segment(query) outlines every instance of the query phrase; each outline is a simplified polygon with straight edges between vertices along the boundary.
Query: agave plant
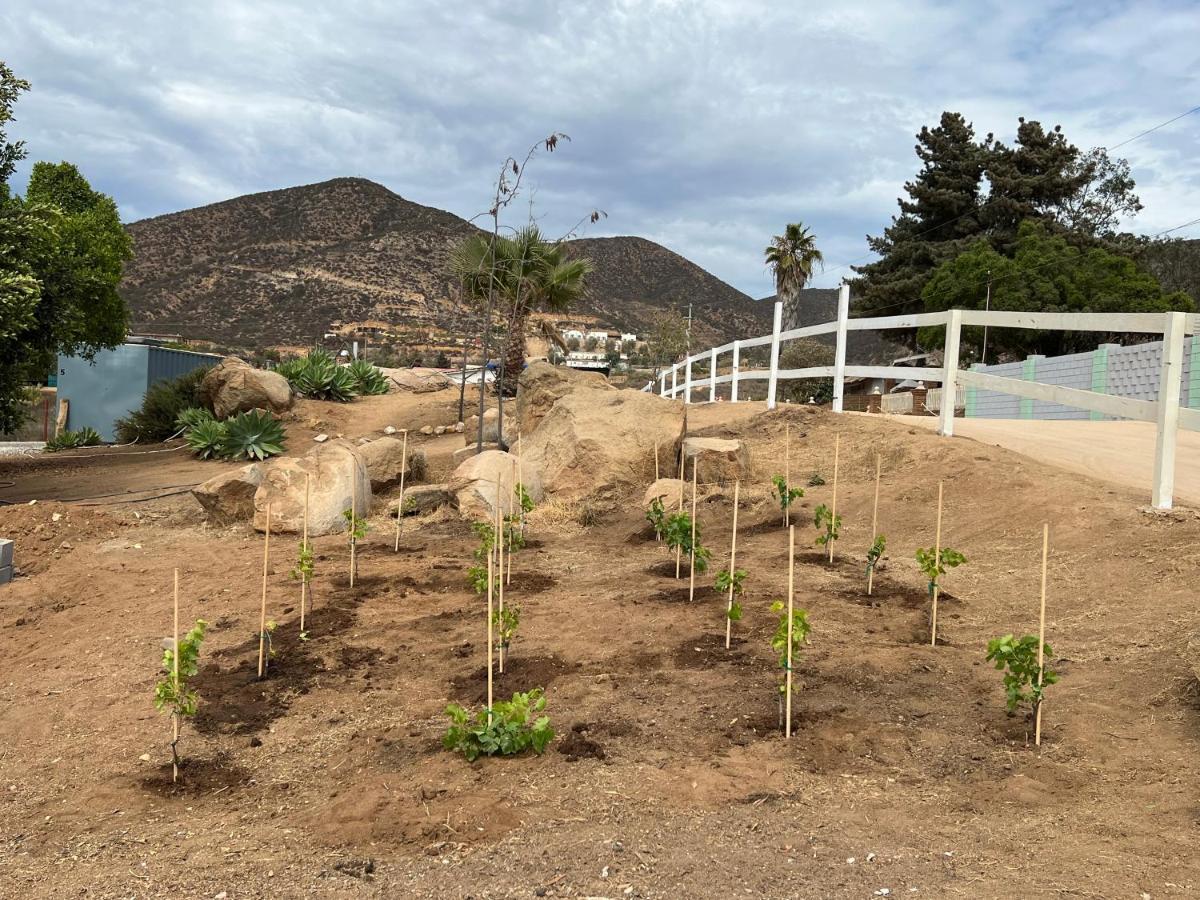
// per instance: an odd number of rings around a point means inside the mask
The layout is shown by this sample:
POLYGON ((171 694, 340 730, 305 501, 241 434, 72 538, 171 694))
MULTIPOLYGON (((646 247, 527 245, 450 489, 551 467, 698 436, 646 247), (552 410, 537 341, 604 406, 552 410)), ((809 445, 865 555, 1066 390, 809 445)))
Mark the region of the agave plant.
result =
POLYGON ((333 356, 320 348, 315 348, 303 358, 280 364, 277 371, 285 377, 297 393, 309 398, 345 402, 350 401, 357 393, 358 380, 348 366, 339 366, 333 356))
POLYGON ((204 407, 190 407, 181 411, 176 418, 176 425, 177 429, 186 433, 201 423, 215 421, 213 413, 204 407))
POLYGON ((228 429, 226 423, 211 418, 205 421, 199 421, 187 431, 186 438, 190 450, 202 459, 215 458, 224 455, 224 449, 228 435, 228 429))
POLYGON ((261 460, 282 452, 285 435, 281 422, 266 411, 255 409, 240 414, 224 422, 226 436, 221 455, 231 458, 248 458, 261 460))
POLYGON ((382 371, 367 360, 356 359, 346 367, 355 381, 355 392, 363 396, 387 394, 388 390, 387 380, 382 371))
POLYGON ((48 452, 53 452, 65 449, 93 446, 101 444, 101 436, 92 428, 86 426, 78 430, 64 429, 47 441, 44 449, 48 452))

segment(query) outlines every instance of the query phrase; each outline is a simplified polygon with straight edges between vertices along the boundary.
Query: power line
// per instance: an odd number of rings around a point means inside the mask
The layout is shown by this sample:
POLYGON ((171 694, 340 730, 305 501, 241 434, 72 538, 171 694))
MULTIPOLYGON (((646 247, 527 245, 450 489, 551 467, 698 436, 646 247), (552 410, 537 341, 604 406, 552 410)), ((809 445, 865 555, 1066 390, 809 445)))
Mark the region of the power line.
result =
POLYGON ((1197 106, 1168 120, 1139 133, 1124 141, 1110 147, 1104 148, 1107 150, 1115 150, 1158 130, 1200 110, 1200 106, 1197 106))

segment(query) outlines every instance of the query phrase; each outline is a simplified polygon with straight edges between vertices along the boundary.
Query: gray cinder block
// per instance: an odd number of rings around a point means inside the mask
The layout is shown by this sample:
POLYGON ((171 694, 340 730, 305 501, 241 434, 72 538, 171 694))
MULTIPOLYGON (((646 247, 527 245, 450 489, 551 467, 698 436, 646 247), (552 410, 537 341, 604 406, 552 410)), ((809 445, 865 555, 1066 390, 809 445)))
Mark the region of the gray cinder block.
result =
POLYGON ((13 557, 14 543, 10 540, 0 538, 0 568, 13 567, 13 557))
POLYGON ((13 570, 12 566, 7 566, 3 567, 0 567, 0 586, 8 583, 12 580, 13 574, 13 570))

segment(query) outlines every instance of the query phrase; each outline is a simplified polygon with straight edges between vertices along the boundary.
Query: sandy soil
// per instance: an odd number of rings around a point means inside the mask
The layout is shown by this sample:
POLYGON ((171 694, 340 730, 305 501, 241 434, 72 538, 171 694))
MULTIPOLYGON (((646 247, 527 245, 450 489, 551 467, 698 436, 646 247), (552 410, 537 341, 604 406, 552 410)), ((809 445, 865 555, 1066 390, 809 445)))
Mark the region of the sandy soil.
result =
MULTIPOLYGON (((361 555, 361 580, 348 588, 345 544, 338 536, 318 540, 316 600, 308 641, 299 641, 291 543, 273 542, 268 614, 279 622, 277 659, 263 682, 254 678, 262 542, 245 528, 209 529, 189 496, 93 508, 50 502, 0 508, 0 532, 15 536, 25 575, 0 593, 0 894, 25 897, 296 896, 528 897, 1188 897, 1200 893, 1200 865, 1194 855, 1200 811, 1200 698, 1181 651, 1196 626, 1195 579, 1200 557, 1200 521, 1193 513, 1145 514, 1143 492, 1056 470, 1001 448, 948 440, 889 419, 833 416, 801 407, 771 413, 696 411, 691 427, 747 439, 757 470, 740 509, 739 564, 750 571, 745 615, 729 653, 722 646, 724 603, 702 578, 693 604, 633 504, 609 510, 549 503, 532 516, 531 546, 516 556, 509 600, 522 606, 522 626, 502 691, 545 686, 558 737, 545 755, 467 763, 439 748, 447 701, 477 702, 484 691, 485 617, 464 579, 473 543, 467 527, 444 513, 406 523, 399 555, 391 551, 391 524, 379 513, 361 555), (813 622, 812 642, 799 664, 795 736, 779 735, 769 605, 786 590, 787 541, 764 486, 781 467, 785 415, 792 423, 796 478, 831 477, 834 433, 843 435, 838 506, 846 521, 833 567, 812 550, 811 508, 831 499, 832 486, 810 487, 797 516, 796 593, 813 622), (1036 628, 1040 525, 1052 524, 1048 638, 1064 675, 1046 703, 1044 746, 1031 748, 1026 718, 1005 715, 1000 675, 983 662, 987 638, 1036 628), (185 618, 211 621, 197 684, 201 713, 183 729, 184 783, 170 785, 169 724, 151 705, 175 566, 180 567, 185 618), (927 598, 912 552, 933 542, 936 472, 946 479, 945 541, 970 559, 946 577, 939 646, 929 647, 927 598), (891 554, 872 598, 863 596, 875 452, 884 462, 880 520, 891 554)), ((705 489, 698 516, 718 567, 726 560, 732 510, 728 490, 705 489)))

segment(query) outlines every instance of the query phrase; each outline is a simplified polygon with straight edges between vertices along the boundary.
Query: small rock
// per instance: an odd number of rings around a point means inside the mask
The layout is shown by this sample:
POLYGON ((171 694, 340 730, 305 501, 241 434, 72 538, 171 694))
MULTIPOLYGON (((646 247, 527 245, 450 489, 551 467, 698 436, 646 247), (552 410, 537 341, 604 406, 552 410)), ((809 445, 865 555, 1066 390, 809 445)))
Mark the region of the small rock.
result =
POLYGON ((329 435, 325 433, 322 433, 315 436, 313 440, 318 443, 323 443, 329 440, 329 435))
POLYGON ((455 424, 454 429, 455 433, 463 433, 465 429, 465 422, 460 421, 455 424))
POLYGON ((52 514, 52 522, 59 522, 62 518, 62 514, 57 512, 52 514))
POLYGON ((384 435, 390 435, 394 434, 398 431, 394 426, 388 425, 383 430, 384 435))
POLYGON ((430 436, 434 434, 434 430, 432 426, 428 425, 424 425, 419 430, 420 434, 430 436))
POLYGON ((610 871, 608 866, 604 866, 600 874, 600 877, 606 879, 609 877, 610 871))
POLYGON ((140 761, 147 762, 151 762, 151 757, 149 753, 143 753, 139 758, 140 761))
POLYGON ((439 425, 434 428, 434 434, 438 436, 445 434, 446 430, 446 426, 439 425))

